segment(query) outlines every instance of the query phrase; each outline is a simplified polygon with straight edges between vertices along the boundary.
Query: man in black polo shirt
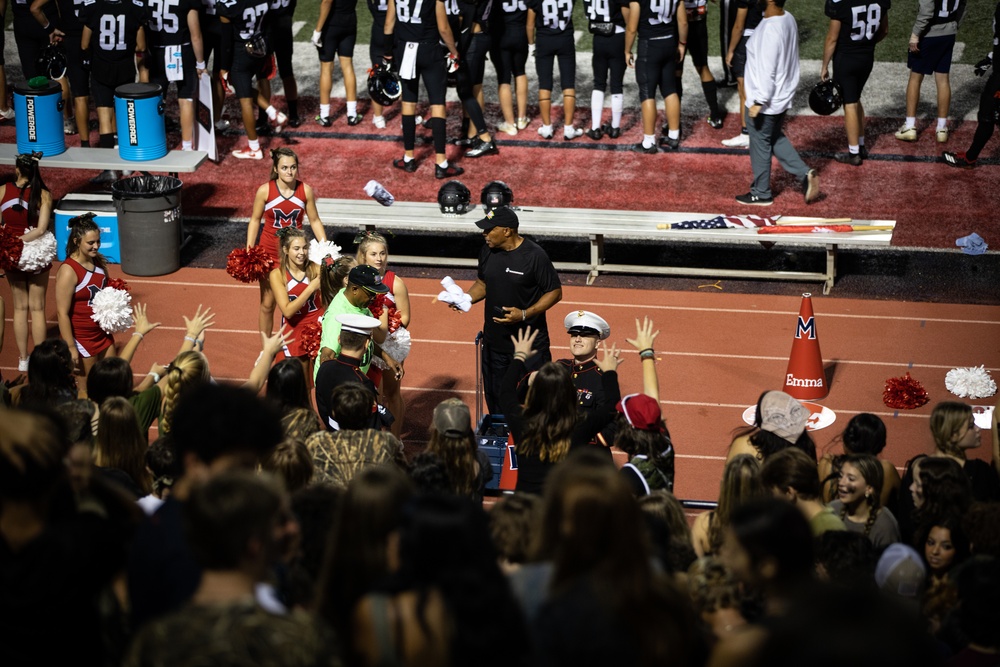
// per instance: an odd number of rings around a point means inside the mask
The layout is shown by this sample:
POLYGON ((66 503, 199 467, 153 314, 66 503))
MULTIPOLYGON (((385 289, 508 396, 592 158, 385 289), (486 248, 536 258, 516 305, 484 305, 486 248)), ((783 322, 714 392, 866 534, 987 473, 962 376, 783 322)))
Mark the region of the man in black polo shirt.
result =
POLYGON ((480 254, 477 280, 468 292, 473 303, 485 300, 484 327, 484 341, 481 361, 487 406, 491 413, 499 413, 500 385, 513 354, 512 336, 525 327, 539 332, 533 348, 539 353, 528 360, 528 370, 535 370, 551 358, 545 312, 561 300, 562 294, 560 281, 551 261, 541 247, 518 233, 519 222, 516 214, 508 207, 500 207, 489 212, 475 224, 482 232, 486 244, 480 254))

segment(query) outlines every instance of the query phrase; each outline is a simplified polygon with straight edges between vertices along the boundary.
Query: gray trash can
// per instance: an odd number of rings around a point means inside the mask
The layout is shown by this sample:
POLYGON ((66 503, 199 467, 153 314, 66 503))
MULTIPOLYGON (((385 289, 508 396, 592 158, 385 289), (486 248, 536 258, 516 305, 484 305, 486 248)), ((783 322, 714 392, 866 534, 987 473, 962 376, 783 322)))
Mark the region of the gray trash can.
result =
POLYGON ((112 194, 117 211, 121 254, 121 267, 125 273, 136 276, 158 276, 174 272, 180 268, 180 251, 182 239, 181 190, 182 183, 179 179, 168 176, 143 175, 122 179, 112 184, 112 194))

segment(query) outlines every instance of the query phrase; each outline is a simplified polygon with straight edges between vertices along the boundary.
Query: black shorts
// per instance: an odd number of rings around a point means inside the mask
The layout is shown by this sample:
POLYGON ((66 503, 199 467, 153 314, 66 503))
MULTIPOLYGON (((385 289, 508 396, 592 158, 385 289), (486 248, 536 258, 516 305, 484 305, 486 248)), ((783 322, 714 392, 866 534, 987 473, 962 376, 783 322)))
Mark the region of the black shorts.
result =
POLYGON ((688 20, 687 52, 690 56, 695 67, 699 69, 707 66, 708 48, 708 38, 707 21, 703 18, 696 21, 688 20))
MULTIPOLYGON (((321 39, 322 46, 319 50, 319 61, 326 63, 333 62, 336 56, 353 58, 357 35, 357 27, 334 25, 328 24, 324 26, 321 39)), ((372 59, 373 64, 379 61, 372 59)), ((384 39, 380 34, 379 39, 384 39)))
POLYGON ((956 34, 932 37, 924 37, 919 40, 919 52, 908 52, 907 66, 912 72, 925 75, 936 73, 949 73, 956 39, 956 34))
POLYGON ((832 61, 833 66, 832 77, 834 82, 840 86, 844 105, 858 103, 863 89, 873 69, 874 57, 874 52, 843 52, 839 50, 834 53, 832 61))
POLYGON ((749 36, 742 36, 734 49, 732 63, 730 67, 733 74, 736 78, 744 78, 746 59, 746 44, 749 36))
POLYGON ((13 25, 16 46, 24 77, 27 81, 39 75, 37 67, 37 60, 42 51, 49 42, 48 36, 43 33, 39 36, 40 27, 32 18, 32 22, 38 30, 29 30, 27 26, 19 26, 17 20, 13 25))
POLYGON ((292 11, 285 11, 269 22, 269 38, 267 42, 272 48, 275 55, 279 77, 284 78, 294 77, 294 73, 292 61, 293 51, 292 25, 293 21, 292 11))
POLYGON ((67 64, 67 76, 73 97, 90 97, 90 73, 85 70, 82 64, 81 33, 67 33, 62 43, 66 52, 67 64))
MULTIPOLYGON (((419 42, 416 59, 416 76, 412 79, 402 79, 402 102, 414 103, 418 102, 419 83, 422 78, 431 105, 441 105, 445 104, 447 72, 444 49, 437 40, 419 42)), ((402 66, 406 43, 404 42, 396 45, 394 56, 394 69, 402 66)))
POLYGON ((117 63, 111 63, 95 59, 92 63, 91 84, 91 96, 96 107, 103 107, 114 108, 115 91, 118 86, 135 82, 136 78, 134 65, 130 60, 117 63))
POLYGON ((658 86, 663 99, 676 93, 677 40, 674 36, 660 39, 639 39, 635 68, 640 101, 655 99, 658 86))
POLYGON ((372 15, 371 33, 369 44, 369 51, 371 62, 373 65, 381 61, 383 57, 384 47, 384 29, 386 14, 382 13, 372 15))
POLYGON ((607 84, 608 76, 610 72, 610 84, 611 94, 622 94, 624 76, 627 66, 624 53, 625 33, 621 32, 606 36, 600 35, 593 35, 593 52, 592 61, 594 90, 605 91, 607 84))
POLYGON ((183 78, 178 81, 169 82, 165 68, 165 53, 167 48, 178 48, 176 47, 152 47, 149 52, 148 66, 150 83, 159 84, 165 96, 171 83, 177 84, 177 95, 179 99, 193 100, 197 94, 198 86, 198 78, 196 68, 196 60, 192 45, 181 45, 182 59, 182 70, 183 78))
POLYGON ((555 59, 558 58, 561 90, 575 89, 575 43, 572 31, 568 31, 563 33, 555 35, 541 33, 536 35, 536 47, 535 56, 538 79, 538 86, 540 90, 553 90, 553 68, 555 59))
POLYGON ((490 55, 497 73, 498 85, 511 84, 511 77, 518 77, 526 75, 526 65, 528 54, 528 42, 525 27, 517 25, 504 25, 501 29, 492 35, 492 43, 490 55))
POLYGON ((258 58, 251 56, 246 50, 244 40, 235 40, 232 67, 229 73, 229 81, 235 89, 237 98, 256 98, 257 92, 254 82, 254 78, 265 78, 270 66, 270 56, 258 58))

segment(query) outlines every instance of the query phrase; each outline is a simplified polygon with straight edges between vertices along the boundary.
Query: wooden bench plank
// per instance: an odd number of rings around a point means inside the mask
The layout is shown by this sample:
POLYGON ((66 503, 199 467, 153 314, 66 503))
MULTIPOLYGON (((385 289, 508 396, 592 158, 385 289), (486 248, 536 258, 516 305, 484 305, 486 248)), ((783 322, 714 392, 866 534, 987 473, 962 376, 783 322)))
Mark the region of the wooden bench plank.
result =
MULTIPOLYGON (((185 173, 195 172, 207 158, 209 153, 202 151, 192 151, 170 150, 164 158, 142 161, 126 160, 121 158, 117 149, 111 148, 94 148, 70 147, 60 155, 42 157, 40 163, 42 167, 49 168, 104 170, 126 170, 150 172, 185 173)), ((18 151, 16 144, 0 144, 0 164, 14 165, 18 151)))
MULTIPOLYGON (((558 270, 588 272, 587 284, 592 284, 601 272, 805 281, 823 281, 823 293, 829 293, 835 281, 838 248, 856 246, 870 247, 889 246, 893 230, 859 232, 758 234, 752 229, 698 230, 657 229, 657 225, 692 220, 710 219, 720 214, 533 207, 518 210, 521 232, 536 238, 571 238, 589 242, 590 261, 554 263, 558 270), (785 244, 817 248, 825 252, 825 272, 809 272, 608 264, 604 260, 604 243, 608 239, 632 242, 682 242, 728 244, 785 244)), ((436 204, 423 202, 396 202, 392 207, 383 207, 373 200, 317 199, 317 208, 323 223, 366 229, 373 228, 434 234, 473 234, 479 231, 473 224, 484 215, 478 207, 463 216, 445 216, 436 204)), ((437 256, 409 256, 393 253, 393 263, 439 266, 477 266, 476 258, 437 256)), ((880 220, 855 220, 852 224, 894 227, 896 221, 880 220)))

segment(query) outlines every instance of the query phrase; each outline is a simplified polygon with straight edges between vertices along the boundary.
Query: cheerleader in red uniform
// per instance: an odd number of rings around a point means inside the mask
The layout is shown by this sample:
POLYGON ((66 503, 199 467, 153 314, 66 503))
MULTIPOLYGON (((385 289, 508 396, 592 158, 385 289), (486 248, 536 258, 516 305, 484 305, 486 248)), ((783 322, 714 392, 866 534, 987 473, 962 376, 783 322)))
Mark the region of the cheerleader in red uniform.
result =
MULTIPOLYGON (((259 243, 277 263, 279 256, 279 244, 277 233, 280 229, 290 227, 302 230, 304 217, 308 217, 310 226, 316 239, 322 242, 326 241, 325 231, 317 211, 314 194, 311 187, 297 179, 299 162, 296 153, 288 148, 282 147, 271 151, 273 163, 269 182, 259 187, 256 193, 247 235, 247 250, 259 243)), ((266 337, 270 337, 273 330, 275 299, 269 278, 260 281, 260 304, 259 329, 266 337)))
MULTIPOLYGON (((47 338, 47 329, 45 316, 45 300, 55 241, 48 229, 52 210, 52 197, 41 178, 38 163, 41 153, 17 155, 15 165, 15 181, 4 184, 0 201, 0 223, 7 233, 20 238, 26 245, 39 240, 48 232, 46 239, 51 247, 51 257, 33 257, 37 260, 29 270, 9 270, 7 277, 12 292, 14 309, 13 322, 15 340, 19 355, 18 371, 28 371, 28 358, 29 312, 31 321, 31 337, 36 345, 47 338)), ((28 253, 22 251, 22 258, 27 258, 28 253)))
POLYGON ((66 247, 66 259, 57 272, 56 281, 56 302, 60 335, 68 344, 75 366, 82 358, 85 377, 96 360, 116 355, 113 337, 107 333, 92 319, 93 309, 91 303, 97 292, 105 287, 108 279, 105 259, 100 253, 100 230, 90 216, 81 216, 69 220, 70 231, 66 247))
MULTIPOLYGON (((383 282, 390 290, 384 296, 385 307, 380 314, 373 311, 387 326, 389 336, 382 347, 391 349, 399 356, 392 346, 392 339, 405 335, 407 353, 409 348, 409 336, 405 334, 410 321, 410 306, 407 289, 402 279, 392 271, 387 269, 388 261, 388 248, 386 238, 377 232, 367 231, 360 234, 357 256, 358 263, 373 266, 383 277, 383 282)), ((397 359, 399 372, 383 372, 382 368, 373 362, 368 374, 380 389, 383 403, 396 419, 390 429, 398 437, 401 431, 405 414, 405 404, 401 395, 402 359, 397 359)))
POLYGON ((301 360, 308 376, 312 376, 308 354, 303 348, 302 328, 311 323, 317 323, 325 309, 320 299, 321 293, 320 266, 309 261, 308 248, 305 233, 300 229, 286 228, 279 231, 280 249, 280 265, 271 271, 269 276, 270 290, 282 315, 282 331, 287 326, 292 341, 284 346, 276 359, 295 357, 301 360))

